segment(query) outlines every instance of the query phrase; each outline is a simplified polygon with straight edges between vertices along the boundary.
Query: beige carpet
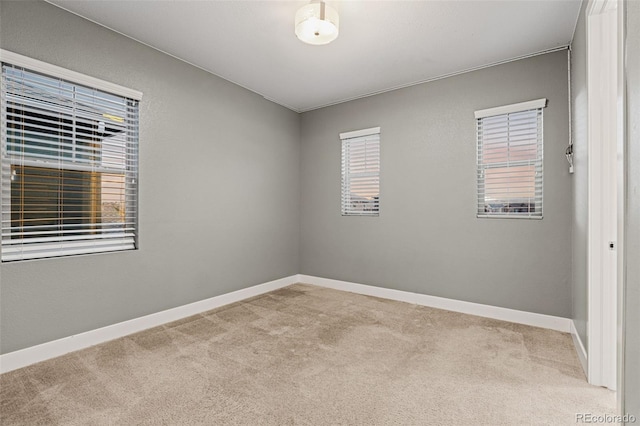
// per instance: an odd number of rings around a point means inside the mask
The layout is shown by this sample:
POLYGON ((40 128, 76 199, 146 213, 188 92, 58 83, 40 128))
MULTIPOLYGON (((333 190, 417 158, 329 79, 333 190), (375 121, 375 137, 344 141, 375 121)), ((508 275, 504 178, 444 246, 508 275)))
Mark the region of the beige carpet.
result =
POLYGON ((616 398, 611 391, 587 385, 568 334, 300 284, 274 292, 15 371, 0 376, 0 424, 5 425, 202 424, 399 425, 575 425, 577 413, 614 414, 616 398))

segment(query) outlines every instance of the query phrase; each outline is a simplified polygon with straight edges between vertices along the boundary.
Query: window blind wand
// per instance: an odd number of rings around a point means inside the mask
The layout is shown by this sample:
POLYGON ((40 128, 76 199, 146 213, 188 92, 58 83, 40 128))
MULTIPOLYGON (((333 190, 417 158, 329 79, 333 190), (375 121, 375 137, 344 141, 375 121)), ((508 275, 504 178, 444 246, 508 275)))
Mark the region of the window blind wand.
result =
POLYGON ((572 174, 574 173, 573 156, 573 146, 572 144, 567 147, 567 148, 565 152, 566 157, 569 164, 569 173, 572 174))

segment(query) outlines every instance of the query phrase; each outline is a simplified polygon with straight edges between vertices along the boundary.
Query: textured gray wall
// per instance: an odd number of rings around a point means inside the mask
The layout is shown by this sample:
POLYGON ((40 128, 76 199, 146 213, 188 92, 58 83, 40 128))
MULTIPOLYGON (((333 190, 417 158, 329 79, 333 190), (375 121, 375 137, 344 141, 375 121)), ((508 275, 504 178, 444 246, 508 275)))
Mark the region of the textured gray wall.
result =
POLYGON ((571 315, 571 184, 563 154, 567 141, 566 52, 558 52, 298 115, 232 84, 42 2, 1 2, 0 47, 143 91, 141 140, 140 213, 141 247, 140 251, 5 264, 1 265, 0 314, 1 354, 299 272, 567 317, 571 315), (475 218, 475 110, 542 97, 550 99, 545 112, 545 218, 541 221, 513 220, 480 220, 475 218), (382 125, 382 211, 379 218, 340 217, 340 147, 338 132, 382 125), (300 232, 301 200, 304 205, 300 232), (181 118, 187 125, 174 125, 181 118))
POLYGON ((588 302, 587 296, 588 284, 587 279, 588 265, 587 261, 588 207, 588 115, 587 92, 587 53, 585 12, 587 1, 583 1, 582 6, 572 42, 571 65, 572 117, 572 136, 574 143, 574 173, 572 177, 573 189, 572 193, 573 211, 572 248, 573 252, 572 263, 572 318, 582 342, 587 350, 587 324, 588 302))
POLYGON ((2 48, 142 91, 140 156, 140 247, 138 251, 3 264, 1 268, 1 352, 5 353, 294 274, 298 273, 299 215, 299 116, 255 94, 44 2, 2 2, 0 44, 2 48))
POLYGON ((302 232, 300 273, 564 317, 571 317, 571 243, 572 211, 571 180, 564 154, 568 141, 567 51, 560 51, 304 113, 301 126, 302 232), (480 219, 475 218, 476 192, 475 110, 545 97, 550 99, 544 113, 544 220, 480 219), (381 209, 379 217, 342 217, 340 213, 341 149, 338 133, 381 125, 381 209))
POLYGON ((640 333, 640 265, 638 261, 640 257, 640 1, 627 1, 627 24, 626 51, 627 65, 627 101, 628 157, 627 162, 628 170, 625 241, 626 247, 626 292, 625 315, 626 326, 625 337, 626 341, 625 354, 626 364, 624 382, 624 406, 626 412, 635 415, 640 420, 640 333))

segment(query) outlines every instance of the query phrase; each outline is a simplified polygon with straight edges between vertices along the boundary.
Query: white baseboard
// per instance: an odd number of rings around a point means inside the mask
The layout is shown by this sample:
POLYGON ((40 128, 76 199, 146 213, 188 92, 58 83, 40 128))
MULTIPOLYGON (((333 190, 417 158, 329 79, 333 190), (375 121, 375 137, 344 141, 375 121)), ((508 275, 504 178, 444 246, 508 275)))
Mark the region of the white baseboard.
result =
POLYGON ((576 352, 584 372, 588 378, 588 373, 587 352, 583 343, 578 333, 573 320, 571 322, 571 334, 576 352))
POLYGON ((283 278, 185 305, 104 327, 5 354, 0 355, 0 374, 20 368, 42 361, 63 355, 67 353, 85 348, 187 317, 255 296, 294 284, 298 281, 298 276, 294 275, 289 277, 283 278))
POLYGON ((572 321, 566 318, 528 312, 493 306, 445 298, 385 288, 348 282, 311 276, 305 275, 298 275, 299 282, 345 291, 394 300, 441 309, 500 320, 570 333, 572 321))
POLYGON ((442 309, 550 329, 572 334, 582 366, 586 369, 586 353, 571 319, 521 311, 397 290, 305 275, 294 275, 277 280, 257 285, 236 291, 119 323, 5 354, 0 355, 0 374, 118 338, 150 328, 161 325, 288 286, 299 282, 346 291, 442 309))

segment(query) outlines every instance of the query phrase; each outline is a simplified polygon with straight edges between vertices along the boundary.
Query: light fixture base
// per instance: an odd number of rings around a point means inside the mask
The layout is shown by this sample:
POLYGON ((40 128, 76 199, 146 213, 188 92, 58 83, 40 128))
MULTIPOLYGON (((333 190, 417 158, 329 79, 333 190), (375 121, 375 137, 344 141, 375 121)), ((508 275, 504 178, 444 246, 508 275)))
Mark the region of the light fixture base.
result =
POLYGON ((317 45, 323 45, 329 43, 337 38, 339 31, 339 15, 335 9, 325 4, 324 1, 314 1, 309 4, 304 6, 297 11, 295 18, 295 35, 302 41, 308 44, 317 45))

